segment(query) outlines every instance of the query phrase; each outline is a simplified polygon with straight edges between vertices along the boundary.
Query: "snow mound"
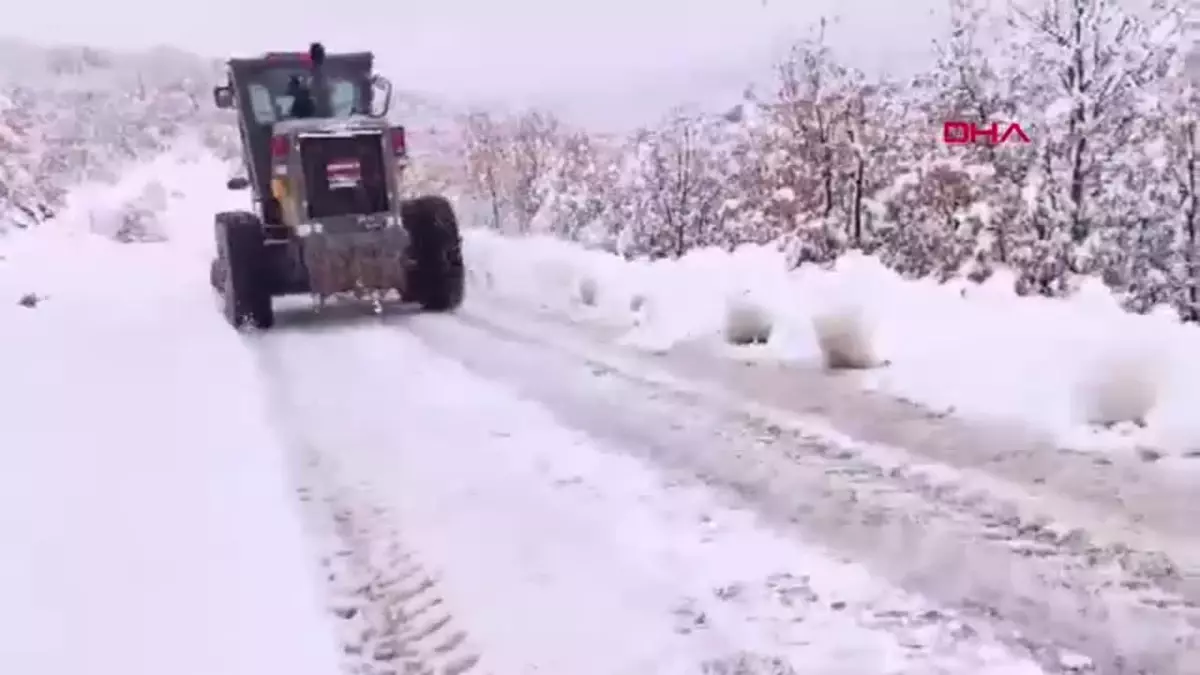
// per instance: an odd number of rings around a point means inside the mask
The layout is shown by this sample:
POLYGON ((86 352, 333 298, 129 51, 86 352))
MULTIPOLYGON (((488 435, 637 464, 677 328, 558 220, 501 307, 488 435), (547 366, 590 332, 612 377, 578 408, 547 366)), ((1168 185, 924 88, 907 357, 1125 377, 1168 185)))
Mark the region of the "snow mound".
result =
POLYGON ((618 316, 627 321, 631 319, 631 303, 637 287, 636 266, 608 253, 586 249, 551 237, 539 236, 508 238, 489 230, 473 229, 466 232, 464 238, 464 255, 473 283, 512 297, 520 298, 541 307, 566 311, 587 311, 593 314, 618 316))
POLYGON ((592 307, 596 306, 599 287, 597 280, 591 276, 585 276, 579 280, 578 287, 578 297, 580 302, 587 306, 592 307))
POLYGON ((798 279, 797 283, 808 290, 810 306, 807 310, 821 360, 826 369, 865 369, 879 366, 884 362, 879 356, 876 331, 869 309, 886 295, 891 273, 876 260, 859 254, 842 257, 832 271, 812 269, 798 279))
POLYGON ((829 369, 865 369, 880 365, 872 340, 872 330, 858 307, 844 307, 839 310, 823 312, 813 317, 813 328, 824 366, 829 369))
POLYGON ((696 249, 674 260, 631 260, 545 237, 509 239, 491 232, 467 231, 468 260, 477 254, 496 275, 496 293, 539 306, 560 306, 580 319, 599 319, 628 329, 618 342, 639 349, 666 351, 681 343, 707 338, 758 341, 769 324, 766 353, 781 359, 818 361, 830 368, 871 368, 887 364, 862 384, 940 410, 952 410, 965 416, 1016 421, 1053 434, 1065 443, 1076 443, 1080 432, 1094 426, 1144 422, 1151 442, 1187 452, 1200 446, 1200 419, 1194 415, 1194 401, 1200 398, 1200 353, 1195 347, 1200 331, 1165 310, 1151 317, 1128 314, 1100 282, 1085 283, 1071 298, 1021 297, 1015 291, 1015 274, 1001 267, 980 284, 958 279, 947 283, 902 278, 871 256, 849 253, 830 268, 810 264, 790 270, 785 256, 772 246, 743 246, 732 252, 716 248, 696 249), (596 285, 596 302, 581 315, 577 290, 583 278, 596 285))
POLYGON ((1088 372, 1086 377, 1081 380, 1077 389, 1077 401, 1084 421, 1091 424, 1110 426, 1125 422, 1131 422, 1143 427, 1160 396, 1159 376, 1146 354, 1130 353, 1113 353, 1109 360, 1088 372))
POLYGON ((1089 350, 1081 364, 1075 391, 1075 407, 1082 421, 1094 425, 1113 426, 1124 422, 1144 426, 1161 397, 1165 373, 1160 351, 1165 347, 1164 341, 1158 338, 1154 320, 1161 322, 1167 317, 1133 317, 1122 312, 1115 299, 1099 282, 1088 280, 1073 297, 1076 307, 1096 317, 1104 317, 1123 328, 1089 350))
POLYGON ((773 319, 767 310, 749 297, 730 298, 727 305, 723 332, 723 337, 727 343, 739 346, 755 344, 766 344, 771 336, 774 323, 773 319))
POLYGON ((167 239, 165 228, 161 218, 168 206, 167 192, 160 182, 152 181, 142 189, 137 196, 123 204, 116 220, 116 229, 112 236, 121 243, 147 242, 161 242, 167 239))

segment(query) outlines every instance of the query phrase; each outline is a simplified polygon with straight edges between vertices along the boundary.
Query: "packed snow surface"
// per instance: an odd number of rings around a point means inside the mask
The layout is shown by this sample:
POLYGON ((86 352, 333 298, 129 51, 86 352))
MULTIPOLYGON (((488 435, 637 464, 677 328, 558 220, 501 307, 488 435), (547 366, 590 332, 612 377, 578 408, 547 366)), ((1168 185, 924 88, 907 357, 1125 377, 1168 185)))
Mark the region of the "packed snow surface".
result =
POLYGON ((761 527, 754 514, 721 507, 707 490, 667 485, 638 461, 557 422, 544 408, 499 384, 481 378, 396 329, 373 327, 318 335, 271 335, 272 362, 312 364, 281 378, 281 388, 308 444, 337 451, 351 481, 380 485, 410 543, 440 575, 447 603, 457 608, 489 667, 500 673, 571 673, 581 675, 690 674, 700 672, 799 673, 1042 673, 1041 669, 995 644, 958 635, 955 622, 929 624, 919 620, 895 633, 882 627, 889 612, 918 617, 931 607, 880 582, 867 570, 804 542, 786 539, 761 527), (393 392, 400 403, 396 414, 379 414, 379 392, 393 392), (788 664, 797 670, 771 670, 769 663, 788 664), (719 670, 740 662, 747 671, 719 670))
MULTIPOLYGON (((6 414, 0 433, 7 460, 0 481, 0 535, 7 545, 0 569, 5 626, 0 631, 0 670, 27 675, 68 673, 331 674, 340 669, 334 630, 327 617, 289 472, 300 446, 343 463, 353 489, 373 490, 397 515, 392 527, 425 565, 435 571, 450 606, 491 673, 664 674, 753 667, 768 673, 780 659, 808 672, 867 672, 1012 674, 1042 672, 979 634, 958 630, 920 598, 898 592, 862 568, 807 542, 769 532, 751 515, 720 505, 702 488, 664 485, 645 465, 561 423, 536 403, 437 354, 395 326, 351 326, 240 337, 223 323, 207 285, 211 211, 238 199, 223 190, 224 166, 184 151, 136 172, 118 187, 81 192, 58 224, 5 240, 0 275, 5 329, 0 335, 6 414), (160 213, 167 242, 119 245, 90 232, 97 220, 156 180, 169 196, 160 213), (934 619, 899 629, 875 624, 895 606, 934 619), (31 292, 41 299, 28 308, 15 299, 31 292)), ((679 330, 700 330, 709 316, 698 303, 698 322, 679 330)), ((611 306, 605 286, 598 301, 611 306)))

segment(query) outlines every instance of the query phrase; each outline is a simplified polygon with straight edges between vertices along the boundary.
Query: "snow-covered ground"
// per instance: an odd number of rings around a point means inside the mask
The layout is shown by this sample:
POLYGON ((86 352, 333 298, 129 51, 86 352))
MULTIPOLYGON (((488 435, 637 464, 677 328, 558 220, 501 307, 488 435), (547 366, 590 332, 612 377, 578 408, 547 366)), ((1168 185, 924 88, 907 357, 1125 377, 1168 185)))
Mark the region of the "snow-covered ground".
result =
MULTIPOLYGON (((1103 672, 1121 659, 1164 675, 1195 673, 1183 613, 1191 588, 1139 557, 1145 540, 1186 564, 1198 557, 1189 538, 1166 526, 1178 503, 1121 504, 1130 491, 1106 491, 1120 518, 1068 504, 1070 496, 1027 498, 1024 485, 965 480, 964 472, 778 419, 688 385, 655 386, 635 347, 666 348, 720 333, 729 294, 747 291, 776 326, 761 358, 814 358, 814 325, 857 328, 849 306, 878 327, 878 354, 894 364, 867 374, 906 385, 932 346, 908 344, 935 329, 902 326, 905 308, 950 331, 939 344, 947 358, 974 353, 951 338, 986 335, 985 327, 955 328, 957 319, 1000 325, 985 309, 1002 306, 1032 327, 1059 306, 900 284, 863 261, 843 271, 790 280, 769 253, 700 256, 678 264, 639 266, 549 242, 510 243, 474 233, 469 252, 477 296, 456 316, 286 313, 272 334, 239 336, 224 324, 208 286, 212 212, 246 199, 224 189, 226 166, 187 148, 131 173, 117 186, 80 189, 58 222, 0 240, 0 369, 4 391, 0 485, 0 607, 0 671, 35 675, 92 672, 287 673, 380 672, 380 668, 433 667, 444 673, 623 675, 816 672, 921 675, 1103 672), (491 324, 491 290, 612 328, 623 338, 604 345, 630 360, 573 350, 597 334, 570 324, 557 334, 514 312, 491 324), (164 242, 117 245, 107 238, 133 209, 164 242), (581 303, 587 277, 596 281, 594 308, 581 303), (1127 526, 1139 508, 1155 517, 1127 526)), ((1162 334, 1113 313, 1092 328, 1128 326, 1127 339, 1092 344, 1095 359, 1141 352, 1162 334)), ((1068 338, 1043 329, 1041 358, 1072 353, 1068 338)))
POLYGON ((1200 330, 1164 311, 1143 317, 1125 314, 1097 281, 1069 299, 1022 298, 1012 292, 1012 278, 1001 272, 982 285, 903 280, 867 257, 844 257, 832 271, 808 267, 788 272, 783 255, 766 247, 745 247, 733 253, 711 249, 692 252, 679 261, 630 261, 549 238, 510 239, 479 229, 470 233, 468 257, 480 289, 580 320, 592 320, 618 331, 622 344, 662 352, 684 344, 709 344, 730 357, 818 364, 833 346, 852 346, 871 367, 860 375, 862 387, 884 391, 933 408, 975 418, 1014 420, 1053 434, 1063 445, 1085 450, 1158 448, 1183 457, 1200 451, 1200 418, 1194 414, 1194 403, 1200 396, 1200 330), (730 349, 720 338, 730 325, 765 322, 771 329, 768 345, 730 349))
POLYGON ((0 445, 6 452, 0 479, 0 595, 4 600, 0 669, 32 675, 73 672, 172 673, 334 673, 339 667, 337 613, 322 609, 331 590, 318 582, 317 559, 356 555, 318 548, 304 537, 320 528, 294 498, 302 453, 323 457, 341 472, 336 486, 391 517, 362 536, 383 541, 395 535, 437 582, 443 604, 461 631, 429 654, 476 649, 489 673, 565 672, 600 675, 704 672, 786 672, 784 664, 823 672, 1036 673, 1043 671, 927 601, 894 589, 868 571, 810 543, 769 531, 750 514, 729 509, 701 487, 667 486, 643 464, 559 422, 540 406, 436 353, 393 326, 344 326, 249 337, 231 332, 214 309, 205 271, 211 246, 208 213, 239 198, 223 191, 224 166, 182 151, 132 173, 115 188, 82 189, 57 223, 4 239, 0 272, 4 327, 0 340, 5 399, 0 445), (118 245, 91 232, 157 181, 168 196, 160 216, 166 243, 118 245), (31 292, 40 299, 33 308, 16 301, 31 292))
POLYGON ((372 485, 384 507, 394 509, 402 534, 423 564, 438 570, 443 595, 488 668, 500 673, 567 672, 582 675, 686 674, 727 667, 744 660, 752 673, 793 672, 768 668, 767 663, 789 664, 797 672, 848 673, 1040 673, 1040 668, 1015 658, 995 643, 964 637, 956 619, 918 620, 935 607, 888 587, 861 566, 841 561, 809 543, 785 539, 763 528, 752 514, 721 507, 706 489, 664 486, 660 478, 627 454, 562 425, 537 403, 520 398, 508 387, 481 378, 392 325, 313 333, 271 335, 264 344, 282 404, 301 428, 295 432, 339 464, 349 485, 372 485), (879 617, 893 613, 911 619, 889 622, 879 617), (380 408, 380 398, 386 391, 395 404, 380 408))
POLYGON ((281 445, 268 420, 251 360, 238 336, 215 319, 211 296, 202 282, 205 253, 190 236, 208 237, 205 210, 228 199, 210 161, 186 166, 171 157, 133 173, 117 188, 83 190, 58 222, 0 240, 0 386, 2 390, 0 499, 0 671, 28 675, 79 673, 156 673, 250 675, 281 673, 328 675, 338 668, 336 644, 324 611, 310 550, 296 518, 281 445), (157 177, 177 188, 214 185, 222 191, 193 189, 188 199, 173 199, 162 216, 173 223, 180 245, 120 245, 89 233, 89 227, 157 177), (19 305, 17 299, 31 292, 45 297, 35 309, 19 305))

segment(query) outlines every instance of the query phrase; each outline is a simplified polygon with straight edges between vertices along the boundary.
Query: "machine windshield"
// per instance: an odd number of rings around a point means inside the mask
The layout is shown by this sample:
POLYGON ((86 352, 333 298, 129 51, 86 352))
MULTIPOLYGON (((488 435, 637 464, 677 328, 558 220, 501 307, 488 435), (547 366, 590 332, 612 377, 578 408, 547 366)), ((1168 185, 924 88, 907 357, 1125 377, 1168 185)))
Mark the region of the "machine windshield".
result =
MULTIPOLYGON (((295 76, 311 91, 311 72, 302 68, 278 68, 263 72, 248 84, 248 89, 254 118, 260 124, 270 124, 291 118, 293 97, 289 92, 288 83, 295 76)), ((340 74, 327 74, 326 78, 330 99, 330 108, 334 117, 347 117, 356 112, 362 112, 355 109, 361 99, 361 89, 357 80, 340 74)))

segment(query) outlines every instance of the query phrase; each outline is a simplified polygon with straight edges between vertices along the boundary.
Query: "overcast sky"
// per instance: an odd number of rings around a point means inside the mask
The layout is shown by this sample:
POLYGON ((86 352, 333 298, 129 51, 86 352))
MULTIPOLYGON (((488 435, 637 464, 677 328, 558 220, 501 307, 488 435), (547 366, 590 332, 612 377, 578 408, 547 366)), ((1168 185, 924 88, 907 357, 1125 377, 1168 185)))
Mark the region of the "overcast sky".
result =
POLYGON ((301 49, 317 38, 333 49, 367 48, 378 53, 383 67, 397 85, 455 96, 543 98, 607 101, 608 96, 634 91, 658 98, 717 81, 733 83, 822 15, 841 16, 832 41, 859 66, 874 69, 884 64, 906 67, 927 57, 929 41, 941 27, 946 0, 697 0, 357 0, 288 0, 259 4, 244 0, 204 0, 200 2, 38 0, 24 3, 0 25, 0 33, 31 40, 135 47, 167 44, 220 56, 233 52, 254 53, 269 49, 301 49))

